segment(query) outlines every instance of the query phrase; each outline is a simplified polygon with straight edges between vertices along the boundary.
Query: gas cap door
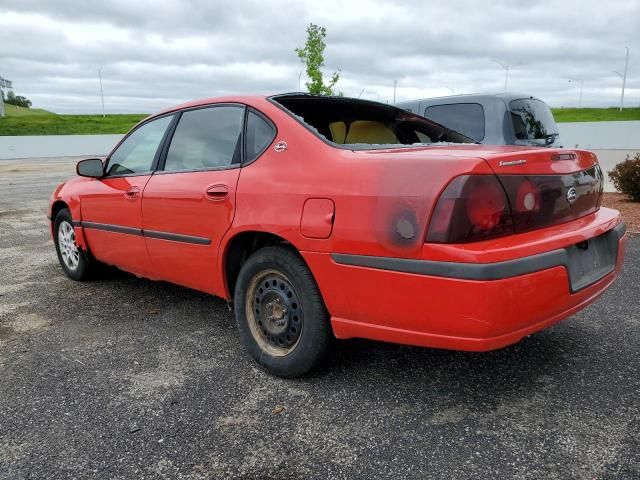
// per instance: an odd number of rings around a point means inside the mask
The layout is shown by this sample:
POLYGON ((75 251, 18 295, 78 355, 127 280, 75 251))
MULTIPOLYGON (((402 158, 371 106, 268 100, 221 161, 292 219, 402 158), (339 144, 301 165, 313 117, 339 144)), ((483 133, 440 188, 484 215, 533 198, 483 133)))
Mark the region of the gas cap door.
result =
POLYGON ((334 203, 331 199, 321 198, 312 198, 306 200, 303 209, 300 226, 301 234, 307 238, 322 239, 326 239, 331 235, 335 212, 335 207, 334 203))

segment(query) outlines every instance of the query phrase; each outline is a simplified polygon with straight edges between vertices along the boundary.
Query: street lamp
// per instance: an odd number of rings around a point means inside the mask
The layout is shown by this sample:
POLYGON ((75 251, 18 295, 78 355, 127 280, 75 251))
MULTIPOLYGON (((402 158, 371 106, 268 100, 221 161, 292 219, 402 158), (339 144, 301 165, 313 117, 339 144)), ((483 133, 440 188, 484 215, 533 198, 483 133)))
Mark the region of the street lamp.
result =
POLYGON ((628 66, 629 51, 629 47, 625 47, 626 49, 626 56, 625 63, 624 74, 618 73, 620 72, 614 71, 615 75, 616 73, 621 79, 622 77, 622 87, 620 103, 619 111, 622 112, 623 110, 624 95, 626 83, 626 79, 628 66))
POLYGON ((100 87, 100 91, 102 106, 102 117, 105 118, 104 98, 103 93, 102 78, 101 73, 102 67, 99 67, 98 69, 99 81, 100 87))
POLYGON ((492 57, 492 61, 493 61, 502 67, 505 71, 505 85, 504 89, 505 93, 507 91, 508 79, 509 70, 513 67, 516 66, 523 64, 520 62, 513 64, 509 64, 503 61, 493 58, 492 57))
POLYGON ((575 82, 579 82, 580 84, 580 90, 579 103, 579 107, 583 106, 582 105, 583 91, 584 79, 578 79, 569 77, 568 79, 569 83, 575 82))

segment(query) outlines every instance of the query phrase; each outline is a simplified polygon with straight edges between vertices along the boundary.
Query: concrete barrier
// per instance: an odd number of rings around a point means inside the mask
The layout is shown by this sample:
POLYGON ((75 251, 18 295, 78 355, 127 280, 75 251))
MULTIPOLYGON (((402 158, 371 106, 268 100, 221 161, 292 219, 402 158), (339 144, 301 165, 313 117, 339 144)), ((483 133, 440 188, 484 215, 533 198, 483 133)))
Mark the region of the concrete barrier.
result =
POLYGON ((590 122, 558 123, 558 127, 561 141, 565 148, 601 149, 640 150, 640 121, 610 121, 608 122, 590 122))
MULTIPOLYGON (((605 172, 609 171, 618 163, 624 160, 627 155, 633 155, 640 150, 640 121, 638 122, 601 122, 566 124, 559 124, 561 137, 566 148, 576 148, 566 140, 576 140, 580 148, 592 150, 596 153, 605 172), (637 147, 629 147, 625 149, 618 149, 597 146, 614 144, 627 145, 637 145, 637 147), (589 135, 595 135, 590 141, 594 146, 590 147, 584 143, 589 135)), ((51 135, 49 136, 0 136, 0 159, 42 158, 53 157, 80 157, 103 156, 107 155, 123 135, 51 135)), ((606 174, 605 175, 605 191, 615 191, 606 174)))
POLYGON ((33 158, 72 156, 106 156, 116 144, 124 135, 117 135, 60 135, 38 136, 0 136, 0 159, 33 158))

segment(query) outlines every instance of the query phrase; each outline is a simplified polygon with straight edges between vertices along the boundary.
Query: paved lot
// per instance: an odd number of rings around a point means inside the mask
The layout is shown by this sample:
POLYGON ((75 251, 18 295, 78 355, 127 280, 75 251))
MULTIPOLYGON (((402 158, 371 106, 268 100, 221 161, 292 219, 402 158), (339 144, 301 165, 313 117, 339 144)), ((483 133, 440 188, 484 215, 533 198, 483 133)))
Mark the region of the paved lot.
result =
POLYGON ((554 328, 528 338, 512 348, 485 354, 448 352, 361 341, 341 342, 327 366, 311 378, 293 381, 278 380, 255 368, 238 341, 232 316, 223 301, 182 288, 115 273, 89 283, 75 283, 65 278, 58 266, 44 216, 47 197, 57 182, 74 171, 69 159, 42 161, 0 162, 0 478, 444 478, 451 479, 474 478, 640 478, 640 238, 631 240, 623 278, 594 305, 554 328))

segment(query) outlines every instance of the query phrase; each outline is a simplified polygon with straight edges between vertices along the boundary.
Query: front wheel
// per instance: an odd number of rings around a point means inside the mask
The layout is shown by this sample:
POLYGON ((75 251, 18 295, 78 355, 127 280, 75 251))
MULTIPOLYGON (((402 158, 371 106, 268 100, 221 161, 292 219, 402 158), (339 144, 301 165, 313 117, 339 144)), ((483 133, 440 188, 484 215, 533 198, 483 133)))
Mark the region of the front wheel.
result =
POLYGON ((302 376, 320 364, 328 349, 332 338, 329 322, 329 316, 313 276, 299 255, 289 249, 281 247, 266 247, 255 252, 242 266, 236 284, 234 298, 235 315, 241 337, 249 352, 258 363, 274 375, 287 378, 302 376))
POLYGON ((54 222, 54 241, 58 258, 61 265, 66 275, 72 279, 79 281, 87 279, 90 273, 90 261, 87 254, 78 247, 75 241, 75 230, 73 226, 71 215, 68 209, 62 209, 56 216, 54 222))

